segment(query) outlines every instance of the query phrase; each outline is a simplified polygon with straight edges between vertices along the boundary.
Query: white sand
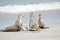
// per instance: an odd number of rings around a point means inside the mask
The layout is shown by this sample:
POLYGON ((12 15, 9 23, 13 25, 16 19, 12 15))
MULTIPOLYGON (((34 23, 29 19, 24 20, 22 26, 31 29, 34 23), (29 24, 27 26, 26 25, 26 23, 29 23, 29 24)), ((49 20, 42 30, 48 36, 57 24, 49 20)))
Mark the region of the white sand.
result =
POLYGON ((48 29, 43 29, 39 31, 35 32, 24 31, 22 32, 23 31, 19 32, 0 32, 0 40, 60 40, 60 25, 55 25, 57 24, 53 25, 48 25, 51 27, 48 29))

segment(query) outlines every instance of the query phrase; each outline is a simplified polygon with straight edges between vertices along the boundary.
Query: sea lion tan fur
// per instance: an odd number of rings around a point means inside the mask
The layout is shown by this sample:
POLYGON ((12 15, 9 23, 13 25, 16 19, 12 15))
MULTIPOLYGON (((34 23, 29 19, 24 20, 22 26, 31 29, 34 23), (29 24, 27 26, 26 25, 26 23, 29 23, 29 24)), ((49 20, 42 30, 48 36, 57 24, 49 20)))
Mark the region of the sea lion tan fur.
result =
POLYGON ((18 15, 18 17, 15 23, 15 24, 5 28, 3 31, 4 32, 11 32, 23 30, 22 26, 23 22, 22 18, 23 20, 23 16, 22 15, 18 15))
POLYGON ((30 16, 29 26, 29 30, 32 31, 38 30, 38 28, 37 30, 38 26, 34 19, 33 11, 32 13, 31 11, 30 16))

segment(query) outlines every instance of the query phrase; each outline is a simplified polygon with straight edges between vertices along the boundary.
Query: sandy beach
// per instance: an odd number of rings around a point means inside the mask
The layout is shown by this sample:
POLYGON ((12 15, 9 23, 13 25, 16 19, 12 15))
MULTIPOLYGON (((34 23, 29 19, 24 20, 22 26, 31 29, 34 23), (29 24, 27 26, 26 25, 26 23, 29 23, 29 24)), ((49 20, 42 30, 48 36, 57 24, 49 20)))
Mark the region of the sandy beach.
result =
POLYGON ((30 32, 32 31, 26 31, 14 32, 0 32, 0 40, 60 40, 60 25, 54 24, 53 25, 49 25, 50 28, 48 29, 42 29, 39 31, 30 32))
POLYGON ((60 0, 0 0, 0 40, 60 40, 60 0), (39 31, 37 30, 40 29, 39 31), (48 29, 45 29, 46 28, 48 29), (34 31, 31 31, 32 30, 34 31), (2 31, 4 32, 1 32, 2 31))

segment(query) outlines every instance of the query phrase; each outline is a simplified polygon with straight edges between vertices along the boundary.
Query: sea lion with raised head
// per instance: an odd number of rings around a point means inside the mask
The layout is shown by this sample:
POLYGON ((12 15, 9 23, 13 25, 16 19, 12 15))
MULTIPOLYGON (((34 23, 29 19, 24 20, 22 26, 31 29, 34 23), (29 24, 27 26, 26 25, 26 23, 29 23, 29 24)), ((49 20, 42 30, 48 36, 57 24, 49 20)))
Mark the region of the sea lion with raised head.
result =
POLYGON ((34 31, 38 30, 38 28, 37 30, 38 26, 34 19, 34 15, 32 11, 30 14, 30 16, 29 27, 29 31, 34 31))
POLYGON ((4 32, 13 32, 23 30, 22 26, 23 22, 23 15, 18 15, 18 17, 15 23, 15 24, 5 28, 3 31, 4 32))
POLYGON ((41 14, 39 14, 39 18, 38 22, 39 28, 44 29, 48 28, 50 27, 45 27, 45 26, 41 19, 41 14))

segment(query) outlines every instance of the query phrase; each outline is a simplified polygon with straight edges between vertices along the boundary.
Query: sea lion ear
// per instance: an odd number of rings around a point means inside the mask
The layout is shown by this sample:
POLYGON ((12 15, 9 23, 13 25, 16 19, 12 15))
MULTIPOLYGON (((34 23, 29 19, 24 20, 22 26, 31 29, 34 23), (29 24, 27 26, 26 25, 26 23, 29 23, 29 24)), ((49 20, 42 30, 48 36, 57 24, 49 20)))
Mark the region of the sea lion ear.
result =
POLYGON ((22 16, 22 14, 19 14, 18 17, 22 16))
POLYGON ((41 14, 38 15, 41 16, 41 14))
POLYGON ((18 18, 20 15, 19 13, 18 18))

